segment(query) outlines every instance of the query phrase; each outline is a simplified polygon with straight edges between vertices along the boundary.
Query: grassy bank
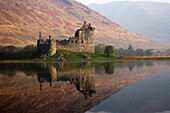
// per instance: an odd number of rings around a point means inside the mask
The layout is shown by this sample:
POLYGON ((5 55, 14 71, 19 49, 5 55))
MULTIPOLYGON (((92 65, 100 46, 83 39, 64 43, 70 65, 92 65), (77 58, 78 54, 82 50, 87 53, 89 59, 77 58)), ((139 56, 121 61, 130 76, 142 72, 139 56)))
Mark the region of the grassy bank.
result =
MULTIPOLYGON (((108 60, 117 60, 120 58, 116 56, 107 57, 106 55, 102 54, 89 53, 83 52, 73 52, 61 50, 60 53, 61 54, 62 54, 64 58, 68 61, 93 61, 108 60)), ((61 59, 60 57, 59 59, 61 59)))
POLYGON ((120 59, 118 60, 170 60, 170 56, 146 56, 140 57, 132 56, 128 57, 130 56, 123 56, 118 58, 120 59))
POLYGON ((0 60, 0 63, 32 63, 37 62, 35 63, 48 62, 53 62, 64 61, 68 62, 73 61, 81 61, 79 62, 84 61, 127 61, 144 60, 170 60, 170 56, 148 56, 143 57, 127 56, 122 56, 120 57, 116 56, 112 56, 108 57, 104 54, 98 54, 82 52, 74 52, 62 50, 60 50, 59 53, 48 59, 38 59, 40 58, 32 59, 25 59, 9 60, 0 60))

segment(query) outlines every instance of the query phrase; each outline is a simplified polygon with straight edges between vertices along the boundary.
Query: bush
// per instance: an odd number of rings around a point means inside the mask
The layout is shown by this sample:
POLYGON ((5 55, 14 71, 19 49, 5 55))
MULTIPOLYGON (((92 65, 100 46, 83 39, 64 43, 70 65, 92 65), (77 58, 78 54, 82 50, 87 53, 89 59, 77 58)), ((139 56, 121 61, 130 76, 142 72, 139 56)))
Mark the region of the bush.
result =
POLYGON ((104 50, 104 54, 108 57, 114 56, 113 55, 114 51, 113 46, 106 46, 104 50))

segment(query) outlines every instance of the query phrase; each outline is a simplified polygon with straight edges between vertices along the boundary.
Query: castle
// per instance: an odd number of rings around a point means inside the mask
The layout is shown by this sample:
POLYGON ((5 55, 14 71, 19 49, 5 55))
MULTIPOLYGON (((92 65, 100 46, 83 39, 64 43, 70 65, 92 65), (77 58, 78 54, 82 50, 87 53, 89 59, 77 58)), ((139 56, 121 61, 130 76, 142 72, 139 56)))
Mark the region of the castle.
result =
POLYGON ((41 57, 50 57, 57 53, 55 52, 58 50, 66 50, 76 52, 85 52, 94 53, 94 32, 95 28, 90 25, 92 24, 87 24, 86 21, 85 21, 82 27, 75 32, 75 36, 74 37, 70 37, 67 41, 66 39, 62 40, 53 40, 50 35, 49 37, 50 38, 46 40, 42 39, 41 32, 39 32, 39 38, 37 42, 37 46, 41 51, 41 57))

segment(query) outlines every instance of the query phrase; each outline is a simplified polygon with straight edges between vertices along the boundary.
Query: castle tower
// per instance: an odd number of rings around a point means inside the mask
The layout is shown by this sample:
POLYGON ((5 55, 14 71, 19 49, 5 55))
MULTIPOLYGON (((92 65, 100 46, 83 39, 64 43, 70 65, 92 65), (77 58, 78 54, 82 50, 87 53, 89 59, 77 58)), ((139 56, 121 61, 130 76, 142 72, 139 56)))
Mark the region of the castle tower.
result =
POLYGON ((39 39, 37 41, 37 46, 39 47, 42 41, 41 31, 39 31, 39 39))
POLYGON ((95 27, 94 29, 91 25, 91 23, 89 23, 88 28, 87 35, 87 39, 89 44, 93 44, 94 42, 94 33, 95 27))
POLYGON ((48 36, 50 37, 46 40, 42 39, 41 32, 39 32, 39 39, 37 41, 37 50, 41 52, 40 57, 43 58, 47 58, 53 56, 55 53, 56 55, 56 48, 57 50, 56 45, 56 41, 51 38, 51 36, 48 36))
POLYGON ((88 35, 88 23, 87 25, 86 21, 84 21, 84 24, 81 29, 82 33, 82 38, 87 39, 88 35))
POLYGON ((54 56, 52 55, 56 54, 56 41, 51 38, 51 37, 50 35, 48 40, 49 44, 49 47, 48 56, 54 56))
POLYGON ((82 27, 75 32, 75 36, 74 37, 70 37, 67 41, 66 39, 64 40, 57 41, 57 48, 60 49, 76 52, 85 52, 94 53, 94 34, 95 28, 91 26, 90 22, 88 25, 85 20, 84 23, 82 27))
POLYGON ((42 39, 41 32, 40 30, 39 35, 39 39, 42 39))

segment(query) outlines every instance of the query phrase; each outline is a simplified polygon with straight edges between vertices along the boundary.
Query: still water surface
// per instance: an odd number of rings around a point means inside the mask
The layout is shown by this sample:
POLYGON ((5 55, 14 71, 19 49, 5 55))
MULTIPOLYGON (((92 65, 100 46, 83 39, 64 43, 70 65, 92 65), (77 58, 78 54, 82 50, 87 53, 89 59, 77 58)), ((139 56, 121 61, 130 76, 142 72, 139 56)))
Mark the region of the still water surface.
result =
POLYGON ((0 63, 0 112, 3 113, 40 113, 38 112, 45 113, 103 113, 165 113, 170 111, 170 61, 138 61, 134 62, 80 62, 58 63, 0 63))

